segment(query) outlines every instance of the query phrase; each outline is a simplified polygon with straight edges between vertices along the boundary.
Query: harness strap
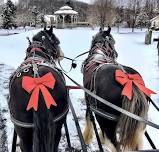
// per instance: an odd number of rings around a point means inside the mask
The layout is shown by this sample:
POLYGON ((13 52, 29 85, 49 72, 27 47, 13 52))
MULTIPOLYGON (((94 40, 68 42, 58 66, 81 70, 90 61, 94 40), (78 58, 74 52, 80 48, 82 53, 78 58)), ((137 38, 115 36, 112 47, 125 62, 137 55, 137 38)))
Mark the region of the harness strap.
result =
POLYGON ((118 120, 118 117, 117 116, 103 111, 97 108, 95 108, 91 106, 90 107, 91 111, 92 111, 96 114, 100 116, 109 120, 116 121, 118 120))
MULTIPOLYGON (((17 127, 29 128, 33 128, 34 126, 34 124, 32 123, 23 122, 16 119, 10 114, 11 120, 14 124, 15 125, 19 126, 17 127)), ((67 106, 62 114, 59 115, 55 117, 53 121, 56 123, 57 122, 63 118, 68 112, 69 111, 69 107, 67 106)))
POLYGON ((12 120, 13 124, 19 127, 28 128, 33 128, 34 127, 33 123, 29 123, 20 121, 16 119, 10 114, 11 122, 12 120))

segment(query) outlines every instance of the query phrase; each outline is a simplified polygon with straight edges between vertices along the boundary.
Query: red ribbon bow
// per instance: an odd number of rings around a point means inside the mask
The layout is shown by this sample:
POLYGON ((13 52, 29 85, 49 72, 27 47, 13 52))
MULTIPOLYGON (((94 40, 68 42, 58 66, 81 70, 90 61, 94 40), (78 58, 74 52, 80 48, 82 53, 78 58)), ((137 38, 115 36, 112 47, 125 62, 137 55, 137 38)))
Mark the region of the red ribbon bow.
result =
POLYGON ((34 108, 35 111, 37 111, 38 107, 39 91, 41 90, 43 96, 47 107, 49 110, 51 105, 57 106, 56 102, 55 101, 48 90, 47 87, 51 89, 53 89, 55 85, 55 81, 56 81, 54 77, 50 71, 49 73, 48 73, 41 77, 37 78, 33 78, 28 76, 24 76, 22 80, 22 88, 23 88, 29 93, 31 93, 31 96, 28 104, 27 109, 28 110, 32 108, 34 108))
POLYGON ((156 94, 156 93, 149 89, 145 87, 144 82, 140 75, 138 74, 127 74, 122 71, 122 70, 116 70, 115 77, 116 81, 120 83, 120 84, 124 86, 122 93, 122 95, 123 95, 127 96, 130 101, 132 98, 132 85, 133 83, 143 92, 148 96, 150 96, 152 94, 156 94))

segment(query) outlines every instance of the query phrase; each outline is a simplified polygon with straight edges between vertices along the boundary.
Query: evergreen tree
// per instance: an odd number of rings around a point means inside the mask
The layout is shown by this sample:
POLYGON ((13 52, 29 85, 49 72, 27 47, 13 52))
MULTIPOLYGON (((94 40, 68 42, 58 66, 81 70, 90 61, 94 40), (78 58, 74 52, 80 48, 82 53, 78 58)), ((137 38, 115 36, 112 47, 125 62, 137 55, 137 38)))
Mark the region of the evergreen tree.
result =
POLYGON ((3 8, 2 17, 3 22, 2 25, 4 29, 8 29, 12 27, 13 26, 15 26, 14 21, 14 20, 16 17, 16 7, 12 2, 11 0, 7 0, 7 2, 3 8))

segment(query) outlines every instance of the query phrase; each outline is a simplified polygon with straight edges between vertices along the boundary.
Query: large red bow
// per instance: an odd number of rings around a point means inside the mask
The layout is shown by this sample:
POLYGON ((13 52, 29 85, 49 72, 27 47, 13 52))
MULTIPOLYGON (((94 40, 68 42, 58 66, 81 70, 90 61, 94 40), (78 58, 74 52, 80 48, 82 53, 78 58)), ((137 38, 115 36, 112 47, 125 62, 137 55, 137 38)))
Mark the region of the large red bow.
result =
POLYGON ((122 71, 122 70, 116 70, 115 77, 116 81, 120 83, 120 84, 124 86, 122 93, 122 95, 123 95, 127 96, 130 101, 132 98, 132 85, 133 83, 143 92, 148 96, 150 96, 152 94, 156 94, 156 93, 149 89, 145 87, 144 82, 140 75, 138 74, 127 74, 122 71))
POLYGON ((28 104, 27 109, 28 110, 32 108, 34 108, 34 109, 36 112, 38 107, 39 91, 41 90, 43 96, 47 107, 49 110, 51 105, 57 106, 56 102, 55 101, 48 90, 47 87, 51 89, 53 89, 55 85, 55 79, 51 72, 50 72, 41 77, 37 78, 33 78, 28 76, 24 76, 22 80, 22 87, 29 93, 31 93, 31 96, 28 104))

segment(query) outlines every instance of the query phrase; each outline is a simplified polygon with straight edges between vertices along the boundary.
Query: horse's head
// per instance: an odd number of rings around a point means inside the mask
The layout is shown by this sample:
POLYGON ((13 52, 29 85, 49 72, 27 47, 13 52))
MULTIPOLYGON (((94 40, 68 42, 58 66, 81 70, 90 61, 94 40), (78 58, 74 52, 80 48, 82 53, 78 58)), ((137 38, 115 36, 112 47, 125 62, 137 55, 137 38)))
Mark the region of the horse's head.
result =
POLYGON ((115 55, 117 58, 117 54, 114 47, 115 43, 115 41, 111 34, 110 35, 111 29, 111 27, 108 27, 108 30, 104 31, 100 28, 99 32, 94 36, 92 41, 91 50, 95 47, 99 47, 98 46, 105 49, 103 50, 105 51, 109 51, 111 50, 115 55))
POLYGON ((53 28, 52 25, 48 31, 45 27, 43 31, 41 31, 37 33, 37 34, 33 36, 32 41, 30 44, 29 48, 27 49, 27 53, 31 53, 29 52, 31 51, 35 48, 42 48, 42 52, 47 56, 51 58, 56 59, 60 57, 60 48, 59 46, 60 42, 58 38, 57 38, 53 32, 53 28))

